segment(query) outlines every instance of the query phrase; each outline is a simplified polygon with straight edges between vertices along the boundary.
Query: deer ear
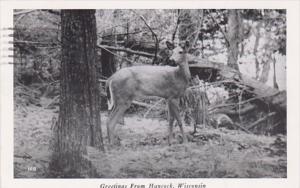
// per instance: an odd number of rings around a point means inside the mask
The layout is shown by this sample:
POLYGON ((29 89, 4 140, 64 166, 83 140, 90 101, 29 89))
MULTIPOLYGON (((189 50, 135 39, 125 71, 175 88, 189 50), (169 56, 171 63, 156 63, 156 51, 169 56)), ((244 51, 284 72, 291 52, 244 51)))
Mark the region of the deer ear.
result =
POLYGON ((166 41, 167 48, 171 50, 173 50, 175 48, 174 44, 168 41, 166 41))
POLYGON ((190 43, 187 39, 185 42, 184 48, 187 49, 190 47, 190 43))
POLYGON ((182 41, 180 44, 180 47, 186 52, 188 52, 190 47, 190 43, 187 39, 186 41, 182 41))

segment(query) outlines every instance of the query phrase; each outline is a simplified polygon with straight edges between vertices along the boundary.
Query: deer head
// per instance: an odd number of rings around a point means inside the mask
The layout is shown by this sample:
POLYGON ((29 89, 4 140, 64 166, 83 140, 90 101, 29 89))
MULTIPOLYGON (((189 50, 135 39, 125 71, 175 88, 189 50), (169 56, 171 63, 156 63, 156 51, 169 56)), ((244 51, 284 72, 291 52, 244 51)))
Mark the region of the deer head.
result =
POLYGON ((175 62, 181 69, 188 80, 192 77, 191 76, 188 63, 188 58, 189 42, 187 41, 183 43, 182 43, 177 47, 173 49, 171 57, 169 58, 170 60, 175 62))

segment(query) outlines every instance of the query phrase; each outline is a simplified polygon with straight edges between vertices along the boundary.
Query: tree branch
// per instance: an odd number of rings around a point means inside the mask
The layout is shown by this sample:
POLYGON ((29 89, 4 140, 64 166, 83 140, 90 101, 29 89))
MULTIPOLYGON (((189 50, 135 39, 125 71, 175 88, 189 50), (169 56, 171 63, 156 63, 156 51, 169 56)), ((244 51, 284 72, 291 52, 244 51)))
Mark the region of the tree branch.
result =
POLYGON ((220 31, 223 35, 225 39, 227 45, 229 46, 230 43, 229 42, 228 37, 226 33, 219 24, 214 18, 211 14, 209 10, 208 13, 209 16, 217 26, 220 30, 220 31))
POLYGON ((156 42, 155 43, 155 48, 156 48, 154 57, 153 61, 153 65, 154 64, 157 58, 157 54, 159 47, 159 42, 158 38, 156 34, 153 30, 149 25, 144 17, 133 10, 132 10, 135 14, 139 16, 145 24, 147 26, 154 37, 156 42))
POLYGON ((97 45, 98 48, 103 48, 116 51, 122 51, 127 53, 132 54, 138 55, 146 57, 151 58, 155 57, 155 55, 150 53, 137 51, 132 50, 128 48, 115 47, 106 45, 97 45))
POLYGON ((15 16, 16 16, 20 15, 25 14, 36 11, 36 9, 31 9, 33 10, 27 10, 17 11, 12 14, 15 16))
POLYGON ((45 9, 41 9, 41 11, 47 12, 54 15, 60 16, 60 11, 58 10, 45 9))
POLYGON ((249 134, 254 134, 252 132, 240 125, 236 123, 231 124, 239 128, 245 132, 249 134))
POLYGON ((261 118, 254 122, 250 125, 249 124, 248 129, 252 129, 253 128, 260 123, 264 121, 270 117, 274 116, 276 113, 274 112, 272 112, 268 114, 262 118, 261 118))
POLYGON ((15 44, 20 44, 31 45, 35 45, 50 46, 60 46, 60 44, 56 43, 47 42, 31 41, 11 41, 8 43, 15 44))
POLYGON ((200 10, 201 12, 201 16, 198 16, 201 18, 197 19, 197 24, 196 33, 193 41, 192 42, 191 46, 194 47, 196 43, 199 38, 199 34, 204 20, 204 10, 200 10))
POLYGON ((145 31, 142 30, 140 30, 136 31, 127 33, 118 33, 112 34, 101 36, 98 37, 103 38, 114 36, 120 36, 124 35, 137 34, 145 31))
POLYGON ((181 21, 180 18, 180 9, 178 9, 178 16, 175 29, 172 35, 172 43, 174 43, 175 38, 178 28, 179 25, 181 21))
POLYGON ((215 110, 217 111, 213 111, 213 113, 224 113, 228 115, 232 115, 245 114, 255 109, 257 107, 254 105, 250 105, 252 104, 248 105, 240 110, 240 111, 235 110, 225 109, 220 106, 217 108, 222 108, 220 109, 215 110))
MULTIPOLYGON (((130 63, 133 64, 134 62, 125 57, 124 57, 112 52, 112 51, 105 47, 107 45, 98 45, 95 47, 103 49, 116 56, 122 59, 124 59, 130 63)), ((108 45, 107 47, 109 47, 108 45)))

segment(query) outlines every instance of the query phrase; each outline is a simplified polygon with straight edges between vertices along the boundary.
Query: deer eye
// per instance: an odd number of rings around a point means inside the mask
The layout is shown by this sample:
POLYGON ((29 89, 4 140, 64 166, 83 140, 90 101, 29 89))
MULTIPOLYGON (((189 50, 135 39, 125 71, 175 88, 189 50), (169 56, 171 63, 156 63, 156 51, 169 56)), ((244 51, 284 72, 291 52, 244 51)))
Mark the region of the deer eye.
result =
POLYGON ((179 51, 179 54, 182 54, 183 52, 184 51, 179 51))

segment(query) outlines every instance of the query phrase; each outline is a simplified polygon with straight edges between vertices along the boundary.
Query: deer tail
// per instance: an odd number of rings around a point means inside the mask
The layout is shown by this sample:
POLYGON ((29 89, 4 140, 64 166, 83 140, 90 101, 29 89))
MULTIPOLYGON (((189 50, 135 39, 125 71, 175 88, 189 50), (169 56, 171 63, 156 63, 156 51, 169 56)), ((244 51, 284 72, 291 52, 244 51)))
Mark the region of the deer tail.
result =
POLYGON ((112 89, 111 84, 112 84, 112 80, 108 80, 106 84, 107 101, 108 105, 108 110, 111 110, 113 108, 114 104, 114 98, 112 89))

